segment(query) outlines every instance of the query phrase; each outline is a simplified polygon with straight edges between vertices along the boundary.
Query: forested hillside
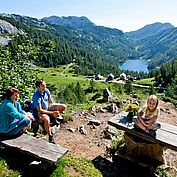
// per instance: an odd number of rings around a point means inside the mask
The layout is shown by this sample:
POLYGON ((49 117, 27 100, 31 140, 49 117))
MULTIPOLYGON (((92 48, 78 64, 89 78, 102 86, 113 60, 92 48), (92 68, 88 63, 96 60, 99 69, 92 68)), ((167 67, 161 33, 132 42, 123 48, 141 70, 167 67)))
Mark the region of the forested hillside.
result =
POLYGON ((60 32, 61 26, 69 28, 71 32, 73 32, 70 36, 70 41, 72 41, 74 45, 74 46, 78 46, 82 47, 86 50, 92 51, 97 57, 101 56, 101 58, 102 58, 110 63, 119 65, 118 64, 121 62, 125 62, 129 56, 133 51, 134 50, 132 45, 129 40, 126 39, 124 34, 121 30, 115 29, 110 28, 102 26, 97 26, 91 22, 85 17, 62 17, 64 18, 56 17, 52 16, 52 17, 45 18, 43 19, 44 21, 49 23, 50 24, 56 24, 55 28, 57 29, 57 35, 60 36, 61 30, 60 32))

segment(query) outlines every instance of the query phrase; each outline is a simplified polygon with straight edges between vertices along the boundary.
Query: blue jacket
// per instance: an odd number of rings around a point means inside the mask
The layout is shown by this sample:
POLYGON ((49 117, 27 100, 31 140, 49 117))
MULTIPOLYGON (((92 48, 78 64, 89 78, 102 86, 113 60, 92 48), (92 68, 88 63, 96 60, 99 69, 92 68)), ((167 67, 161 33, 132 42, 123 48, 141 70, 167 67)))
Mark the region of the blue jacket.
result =
POLYGON ((19 103, 17 101, 16 104, 16 109, 12 101, 10 100, 5 99, 0 107, 0 133, 7 133, 11 131, 13 129, 17 127, 17 123, 21 120, 25 118, 24 112, 25 112, 21 107, 19 103))

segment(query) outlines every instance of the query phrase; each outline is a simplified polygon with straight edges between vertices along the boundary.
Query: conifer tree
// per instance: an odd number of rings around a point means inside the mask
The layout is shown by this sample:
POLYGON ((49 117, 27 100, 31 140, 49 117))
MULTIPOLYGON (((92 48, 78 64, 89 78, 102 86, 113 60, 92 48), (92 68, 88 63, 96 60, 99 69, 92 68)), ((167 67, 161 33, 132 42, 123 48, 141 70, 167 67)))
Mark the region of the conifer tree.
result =
POLYGON ((83 103, 85 100, 85 93, 83 89, 80 84, 80 82, 77 82, 75 89, 75 94, 78 100, 78 103, 83 103))

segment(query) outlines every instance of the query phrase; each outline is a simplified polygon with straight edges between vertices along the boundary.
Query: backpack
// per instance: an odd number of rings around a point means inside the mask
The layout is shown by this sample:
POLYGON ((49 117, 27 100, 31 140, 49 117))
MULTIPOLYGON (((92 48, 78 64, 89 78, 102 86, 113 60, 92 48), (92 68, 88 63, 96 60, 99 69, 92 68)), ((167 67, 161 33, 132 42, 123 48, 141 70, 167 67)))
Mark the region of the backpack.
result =
POLYGON ((30 112, 32 104, 32 101, 28 99, 26 100, 25 100, 22 106, 22 109, 26 112, 30 112))

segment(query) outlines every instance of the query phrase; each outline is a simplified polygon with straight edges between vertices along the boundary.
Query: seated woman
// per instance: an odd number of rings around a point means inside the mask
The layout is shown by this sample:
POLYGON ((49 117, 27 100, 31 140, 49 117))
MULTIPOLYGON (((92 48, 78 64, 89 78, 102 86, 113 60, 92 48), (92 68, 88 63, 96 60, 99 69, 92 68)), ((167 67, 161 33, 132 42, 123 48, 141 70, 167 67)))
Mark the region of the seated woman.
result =
POLYGON ((26 130, 31 128, 31 123, 34 118, 33 117, 30 113, 26 113, 24 110, 23 111, 19 102, 17 102, 19 95, 19 90, 15 88, 9 88, 6 93, 6 99, 4 99, 1 106, 0 107, 0 134, 4 135, 5 136, 9 136, 16 135, 21 132, 25 132, 26 130))

